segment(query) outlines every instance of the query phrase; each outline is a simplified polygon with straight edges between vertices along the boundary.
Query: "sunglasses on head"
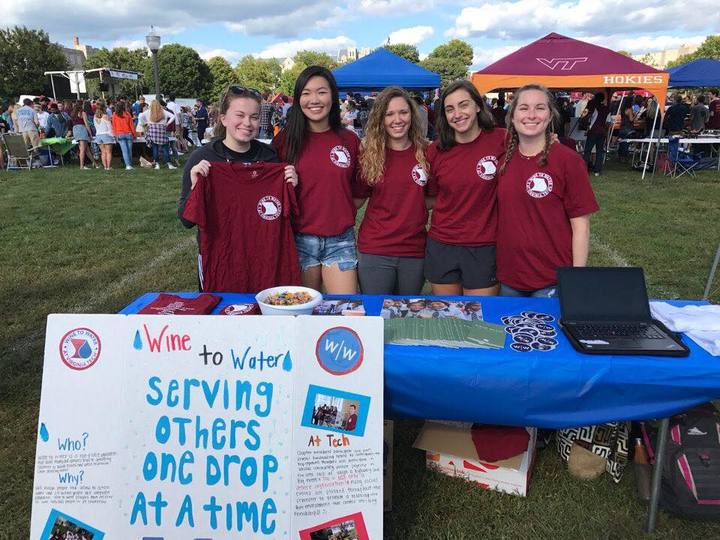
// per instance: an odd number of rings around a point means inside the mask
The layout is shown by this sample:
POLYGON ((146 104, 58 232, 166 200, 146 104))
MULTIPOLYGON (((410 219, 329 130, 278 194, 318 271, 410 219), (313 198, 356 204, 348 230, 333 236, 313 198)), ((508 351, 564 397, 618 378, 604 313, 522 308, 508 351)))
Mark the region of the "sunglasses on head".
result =
POLYGON ((230 85, 228 88, 228 92, 233 92, 231 93, 238 94, 249 93, 257 97, 261 97, 261 93, 256 89, 249 87, 242 86, 238 85, 230 85))

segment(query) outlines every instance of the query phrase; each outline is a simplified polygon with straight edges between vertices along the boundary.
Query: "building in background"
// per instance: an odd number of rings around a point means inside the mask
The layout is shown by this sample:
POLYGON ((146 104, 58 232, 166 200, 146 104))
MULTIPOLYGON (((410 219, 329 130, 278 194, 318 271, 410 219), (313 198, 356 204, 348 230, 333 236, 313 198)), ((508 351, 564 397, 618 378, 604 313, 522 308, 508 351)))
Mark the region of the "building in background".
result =
POLYGON ((660 69, 664 69, 668 63, 677 60, 680 56, 693 53, 699 48, 699 45, 683 45, 676 49, 668 49, 660 51, 647 53, 640 55, 633 55, 632 58, 644 63, 660 69))
POLYGON ((338 51, 336 59, 338 63, 343 63, 352 62, 367 55, 371 53, 371 49, 367 47, 359 49, 355 48, 345 48, 338 51))
POLYGON ((80 44, 79 36, 73 36, 73 48, 65 47, 61 45, 62 50, 68 62, 68 67, 70 70, 81 69, 87 57, 94 53, 97 49, 88 45, 80 44))

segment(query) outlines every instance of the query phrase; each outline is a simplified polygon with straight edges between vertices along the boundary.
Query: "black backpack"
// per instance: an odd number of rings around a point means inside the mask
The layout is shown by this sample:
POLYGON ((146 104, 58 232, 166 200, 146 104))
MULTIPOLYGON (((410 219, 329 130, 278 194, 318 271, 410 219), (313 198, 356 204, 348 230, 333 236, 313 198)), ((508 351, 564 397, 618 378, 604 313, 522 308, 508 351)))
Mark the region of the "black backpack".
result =
MULTIPOLYGON (((720 414, 713 406, 708 404, 671 418, 665 455, 662 465, 662 478, 659 504, 661 508, 681 517, 704 520, 720 520, 720 414)), ((655 453, 657 449, 657 430, 643 423, 642 428, 643 437, 651 462, 655 463, 655 453)))

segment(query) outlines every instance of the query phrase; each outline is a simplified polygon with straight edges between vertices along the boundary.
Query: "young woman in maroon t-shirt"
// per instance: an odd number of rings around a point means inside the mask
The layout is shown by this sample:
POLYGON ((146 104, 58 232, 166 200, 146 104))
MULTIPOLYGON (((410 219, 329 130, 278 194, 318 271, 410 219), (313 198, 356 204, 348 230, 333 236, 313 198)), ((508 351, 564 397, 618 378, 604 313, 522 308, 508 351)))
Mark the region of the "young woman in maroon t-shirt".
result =
POLYGON ((342 127, 340 113, 338 88, 332 73, 324 67, 310 66, 301 72, 295 84, 293 105, 288 113, 287 125, 278 135, 273 142, 282 160, 294 165, 299 177, 297 192, 299 215, 294 224, 297 249, 301 267, 303 284, 316 289, 323 287, 329 294, 353 294, 357 292, 357 259, 354 234, 355 212, 352 196, 352 186, 355 182, 359 141, 356 134, 342 127))
POLYGON ((367 123, 360 158, 361 175, 355 191, 356 206, 361 206, 368 197, 368 205, 358 235, 358 271, 361 291, 366 294, 387 294, 418 295, 424 283, 423 267, 428 213, 425 200, 425 188, 429 169, 425 155, 427 141, 421 131, 420 117, 415 102, 406 91, 398 87, 389 87, 382 91, 376 98, 367 123))
POLYGON ((434 295, 497 295, 498 287, 495 273, 496 211, 496 171, 504 154, 505 129, 494 127, 494 122, 482 97, 470 82, 463 80, 450 84, 441 95, 436 113, 439 139, 430 146, 427 153, 431 173, 427 188, 428 196, 435 199, 426 248, 425 277, 430 281, 434 295))
POLYGON ((599 209, 588 178, 587 168, 582 157, 573 150, 561 144, 553 144, 552 127, 559 117, 555 108, 553 97, 545 87, 533 84, 525 86, 516 92, 508 113, 508 144, 504 160, 499 170, 498 201, 497 275, 501 281, 501 295, 546 297, 555 295, 557 268, 565 266, 585 266, 588 258, 589 234, 589 215, 599 209))

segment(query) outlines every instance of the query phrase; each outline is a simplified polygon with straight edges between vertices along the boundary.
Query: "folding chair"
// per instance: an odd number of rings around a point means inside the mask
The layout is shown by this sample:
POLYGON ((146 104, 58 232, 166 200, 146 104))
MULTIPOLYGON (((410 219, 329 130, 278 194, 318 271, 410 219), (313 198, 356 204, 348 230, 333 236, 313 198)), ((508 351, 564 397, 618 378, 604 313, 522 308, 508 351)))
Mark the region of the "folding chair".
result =
POLYGON ((12 168, 26 168, 30 171, 32 164, 32 155, 26 144, 22 134, 5 134, 1 136, 7 150, 7 163, 6 167, 8 171, 12 168), (20 165, 23 161, 25 165, 20 165))
POLYGON ((670 137, 668 140, 668 150, 667 157, 670 166, 668 169, 671 177, 677 178, 687 173, 691 176, 695 177, 695 169, 699 162, 694 156, 680 149, 679 137, 670 137))

